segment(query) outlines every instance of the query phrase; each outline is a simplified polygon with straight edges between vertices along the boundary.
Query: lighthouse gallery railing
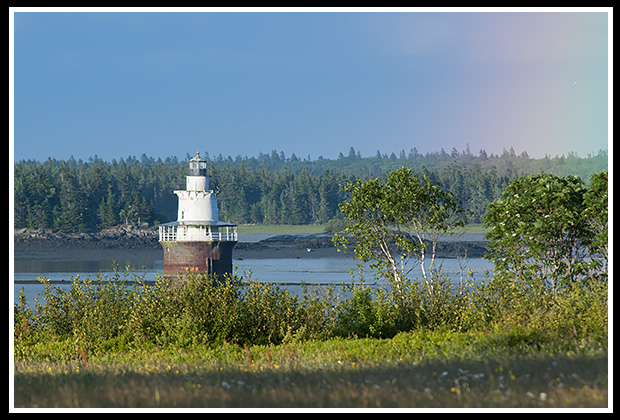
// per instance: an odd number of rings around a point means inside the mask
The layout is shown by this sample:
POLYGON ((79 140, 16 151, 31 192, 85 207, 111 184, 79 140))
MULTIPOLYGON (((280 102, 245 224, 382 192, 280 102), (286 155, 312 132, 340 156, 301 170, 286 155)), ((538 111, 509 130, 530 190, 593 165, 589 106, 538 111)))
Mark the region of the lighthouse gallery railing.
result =
POLYGON ((196 232, 195 230, 188 230, 183 226, 175 226, 159 225, 159 241, 163 242, 184 241, 237 241, 237 230, 236 226, 224 227, 217 231, 204 230, 196 232))

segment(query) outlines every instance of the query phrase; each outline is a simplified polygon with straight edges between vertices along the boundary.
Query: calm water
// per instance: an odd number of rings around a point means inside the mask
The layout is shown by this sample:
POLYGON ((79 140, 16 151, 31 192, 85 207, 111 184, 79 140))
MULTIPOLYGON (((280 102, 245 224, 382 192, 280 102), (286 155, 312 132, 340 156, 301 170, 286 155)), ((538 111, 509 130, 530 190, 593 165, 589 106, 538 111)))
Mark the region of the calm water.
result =
MULTIPOLYGON (((355 281, 359 280, 357 261, 347 258, 325 258, 311 259, 302 258, 298 259, 246 259, 232 261, 238 275, 251 269, 253 279, 261 282, 290 283, 287 287, 294 291, 300 291, 299 283, 316 284, 332 283, 339 284, 352 282, 351 269, 355 281)), ((100 272, 109 275, 113 273, 112 263, 96 261, 16 261, 14 269, 14 300, 18 299, 20 290, 23 286, 28 303, 33 303, 35 296, 43 290, 43 286, 39 284, 20 284, 20 281, 36 280, 40 275, 56 281, 64 281, 68 284, 59 287, 69 287, 72 278, 79 274, 82 278, 95 275, 100 272)), ((126 266, 130 266, 132 272, 144 277, 145 281, 155 281, 163 271, 163 260, 156 261, 129 261, 118 267, 119 272, 123 272, 126 266)), ((482 279, 485 270, 491 271, 493 267, 491 263, 483 259, 469 259, 466 263, 467 267, 472 269, 476 279, 482 279)), ((446 272, 458 279, 459 270, 458 259, 445 259, 438 261, 446 272)), ((367 283, 375 283, 372 271, 365 265, 362 275, 367 283)), ((419 275, 419 269, 413 276, 419 275)))

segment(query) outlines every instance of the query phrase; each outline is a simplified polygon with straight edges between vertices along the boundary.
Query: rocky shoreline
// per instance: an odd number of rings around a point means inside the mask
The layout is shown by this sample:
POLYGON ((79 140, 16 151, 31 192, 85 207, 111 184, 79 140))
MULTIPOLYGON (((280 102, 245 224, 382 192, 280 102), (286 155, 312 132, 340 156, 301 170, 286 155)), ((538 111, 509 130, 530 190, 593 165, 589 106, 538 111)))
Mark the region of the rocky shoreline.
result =
POLYGON ((113 228, 104 229, 99 232, 85 233, 64 233, 54 232, 48 229, 39 229, 35 230, 19 229, 14 231, 14 243, 16 247, 56 248, 61 247, 75 246, 79 247, 92 248, 135 249, 159 248, 158 237, 158 232, 154 229, 142 229, 131 226, 118 226, 113 228))
MULTIPOLYGON (((139 255, 146 258, 161 259, 162 249, 158 241, 158 231, 152 228, 141 229, 130 226, 119 226, 92 233, 66 234, 43 229, 35 230, 20 229, 14 231, 14 260, 43 259, 82 259, 86 258, 101 260, 115 259, 117 255, 139 255)), ((245 241, 240 233, 240 240, 234 248, 233 259, 270 258, 313 258, 336 257, 353 257, 353 251, 347 253, 339 252, 332 242, 330 235, 324 234, 275 235, 258 241, 245 241)), ((468 240, 442 240, 437 245, 437 257, 452 258, 465 255, 469 258, 480 258, 486 253, 486 242, 477 237, 473 237, 468 240)))

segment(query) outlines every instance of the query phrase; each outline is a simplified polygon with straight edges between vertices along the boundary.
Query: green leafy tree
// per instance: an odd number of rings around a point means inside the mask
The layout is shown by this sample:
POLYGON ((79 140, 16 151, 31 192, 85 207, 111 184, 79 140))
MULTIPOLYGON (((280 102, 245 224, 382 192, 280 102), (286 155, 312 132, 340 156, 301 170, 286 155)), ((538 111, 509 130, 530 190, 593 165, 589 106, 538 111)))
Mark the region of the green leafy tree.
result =
POLYGON ((504 190, 500 199, 489 204, 484 223, 490 229, 487 236, 491 253, 487 257, 494 262, 497 273, 530 285, 543 285, 555 295, 562 285, 569 284, 581 279, 586 271, 587 266, 585 250, 591 236, 584 214, 583 196, 585 192, 583 181, 577 176, 560 177, 548 174, 524 176, 510 183, 504 190))
POLYGON ((364 262, 370 262, 371 268, 376 269, 379 276, 387 279, 398 294, 403 293, 410 273, 417 265, 421 268, 423 278, 428 289, 432 293, 432 273, 434 266, 436 245, 440 235, 452 232, 454 227, 464 225, 464 211, 452 194, 441 189, 440 185, 431 181, 426 175, 416 176, 411 169, 403 167, 389 174, 385 182, 375 178, 348 183, 344 190, 351 194, 349 199, 341 203, 339 207, 348 220, 348 225, 342 234, 335 234, 334 241, 345 249, 350 242, 345 235, 349 234, 355 238, 355 253, 357 258, 364 262))
POLYGON ((590 230, 591 238, 589 244, 591 267, 596 274, 605 273, 608 261, 608 171, 602 171, 591 176, 589 186, 583 197, 585 209, 583 215, 590 230))
POLYGON ((588 222, 593 232, 594 236, 591 246, 593 252, 601 254, 605 261, 608 259, 608 170, 593 174, 590 180, 590 185, 584 195, 584 203, 585 209, 584 216, 588 222))

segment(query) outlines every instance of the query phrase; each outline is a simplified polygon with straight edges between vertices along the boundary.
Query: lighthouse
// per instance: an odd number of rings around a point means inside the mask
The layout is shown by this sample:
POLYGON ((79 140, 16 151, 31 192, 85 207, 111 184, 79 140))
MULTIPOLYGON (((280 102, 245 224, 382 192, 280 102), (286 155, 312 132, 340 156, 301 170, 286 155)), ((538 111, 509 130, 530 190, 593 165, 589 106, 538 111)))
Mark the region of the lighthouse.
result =
POLYGON ((178 197, 178 213, 176 221, 159 225, 159 241, 163 248, 164 256, 164 276, 175 277, 190 272, 197 272, 216 276, 220 278, 226 274, 232 274, 232 253, 237 240, 237 228, 235 224, 218 221, 218 212, 216 192, 209 189, 209 181, 206 175, 206 162, 198 154, 189 161, 189 173, 186 177, 186 189, 173 191, 178 197))

